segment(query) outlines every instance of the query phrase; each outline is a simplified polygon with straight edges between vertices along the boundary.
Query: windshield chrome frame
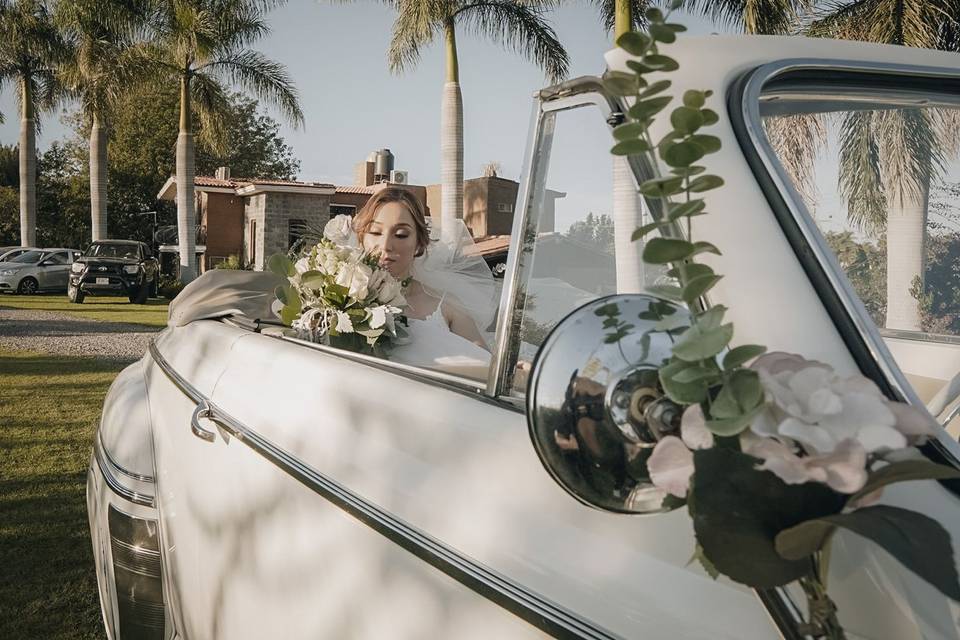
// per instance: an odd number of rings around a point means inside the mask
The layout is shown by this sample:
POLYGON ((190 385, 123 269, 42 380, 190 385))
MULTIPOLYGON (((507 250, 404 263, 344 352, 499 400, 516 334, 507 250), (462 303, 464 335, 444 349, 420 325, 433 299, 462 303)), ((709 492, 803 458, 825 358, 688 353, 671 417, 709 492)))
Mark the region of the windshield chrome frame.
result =
MULTIPOLYGON (((816 74, 838 73, 863 76, 863 90, 878 89, 876 80, 880 76, 901 80, 890 92, 904 94, 910 80, 949 80, 960 88, 960 73, 941 68, 898 64, 822 59, 788 59, 765 64, 743 74, 738 82, 733 84, 728 95, 728 110, 741 147, 758 178, 767 178, 776 190, 832 291, 817 291, 834 320, 838 321, 825 295, 835 294, 847 318, 856 330, 856 336, 852 336, 838 323, 838 329, 861 370, 896 399, 923 408, 924 406, 887 347, 879 329, 873 321, 833 254, 798 192, 784 169, 763 130, 760 106, 764 89, 776 80, 791 81, 813 88, 817 85, 816 74), (869 354, 870 362, 864 362, 864 354, 869 354), (811 73, 809 78, 801 77, 804 72, 811 73), (861 344, 852 344, 851 339, 858 339, 861 344), (761 167, 757 166, 751 159, 759 160, 761 167)), ((941 429, 932 445, 953 465, 960 466, 960 445, 941 429)), ((951 94, 944 90, 945 103, 960 108, 960 92, 951 94)), ((764 188, 766 195, 776 213, 777 206, 764 188)), ((844 88, 850 92, 858 91, 856 84, 844 88)), ((798 257, 802 263, 806 262, 798 251, 798 257)), ((805 271, 812 265, 803 264, 805 271)))

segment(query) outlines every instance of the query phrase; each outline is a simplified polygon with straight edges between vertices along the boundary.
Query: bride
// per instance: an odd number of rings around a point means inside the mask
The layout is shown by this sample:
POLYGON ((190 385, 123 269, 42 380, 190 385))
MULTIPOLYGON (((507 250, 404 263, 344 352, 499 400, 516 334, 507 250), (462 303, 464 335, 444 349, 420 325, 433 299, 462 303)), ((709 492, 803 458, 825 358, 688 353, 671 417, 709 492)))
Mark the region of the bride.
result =
POLYGON ((464 241, 471 242, 464 226, 460 243, 446 242, 432 245, 424 211, 418 199, 406 190, 389 186, 374 194, 354 219, 353 227, 361 247, 367 252, 379 254, 380 264, 399 280, 407 283, 404 293, 408 306, 405 310, 409 323, 410 343, 391 347, 390 359, 418 366, 439 367, 489 364, 490 353, 481 331, 493 314, 495 286, 491 273, 481 257, 463 255, 464 241))

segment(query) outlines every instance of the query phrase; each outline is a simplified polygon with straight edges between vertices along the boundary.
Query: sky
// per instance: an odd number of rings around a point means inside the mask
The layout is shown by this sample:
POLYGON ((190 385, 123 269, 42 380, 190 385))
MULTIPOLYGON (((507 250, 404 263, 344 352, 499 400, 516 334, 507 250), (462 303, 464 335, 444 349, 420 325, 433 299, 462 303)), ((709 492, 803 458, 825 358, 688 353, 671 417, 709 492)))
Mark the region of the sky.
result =
MULTIPOLYGON (((286 66, 297 86, 307 123, 299 130, 282 123, 282 134, 301 162, 299 180, 352 184, 353 166, 377 148, 389 148, 396 157, 396 169, 408 170, 411 184, 439 183, 440 100, 444 77, 444 53, 441 41, 423 50, 419 64, 401 75, 390 74, 386 59, 394 12, 382 3, 339 4, 293 0, 267 16, 273 32, 252 47, 286 66)), ((465 177, 476 177, 488 161, 499 161, 502 176, 518 180, 535 91, 550 84, 535 65, 516 54, 469 33, 459 33, 458 41, 464 109, 465 177)), ((570 77, 600 74, 603 69, 603 53, 610 48, 610 35, 603 30, 594 7, 584 2, 562 6, 549 17, 571 60, 570 77)), ((0 109, 7 117, 0 127, 0 144, 15 144, 18 138, 18 121, 12 89, 0 94, 0 109)), ((37 147, 42 150, 69 133, 56 114, 47 116, 37 147)), ((704 20, 686 16, 680 19, 695 33, 708 33, 715 29, 704 20)), ((557 185, 572 196, 564 205, 592 208, 591 204, 576 201, 577 185, 557 185)), ((581 167, 583 180, 592 177, 587 167, 581 167)))

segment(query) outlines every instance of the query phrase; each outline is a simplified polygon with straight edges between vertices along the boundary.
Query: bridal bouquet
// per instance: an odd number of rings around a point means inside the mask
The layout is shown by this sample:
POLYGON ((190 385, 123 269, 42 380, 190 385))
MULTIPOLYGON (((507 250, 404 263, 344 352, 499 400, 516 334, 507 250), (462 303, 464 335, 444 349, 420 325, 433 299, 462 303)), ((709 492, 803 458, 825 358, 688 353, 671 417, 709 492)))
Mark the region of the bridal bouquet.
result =
POLYGON ((282 304, 281 319, 303 339, 361 351, 373 351, 387 341, 402 338, 405 321, 401 311, 406 302, 402 293, 402 284, 378 263, 378 257, 350 244, 351 218, 340 214, 328 222, 318 243, 304 250, 295 261, 284 255, 273 255, 269 261, 269 268, 289 282, 277 287, 275 294, 282 304))
MULTIPOLYGON (((798 631, 816 637, 845 638, 827 587, 827 563, 832 535, 841 528, 870 539, 952 600, 960 601, 960 588, 950 536, 939 522, 916 511, 878 503, 884 488, 896 482, 960 478, 958 470, 931 462, 912 447, 935 433, 929 417, 905 404, 889 401, 872 381, 862 376, 842 376, 826 364, 783 353, 769 353, 759 345, 732 346, 735 327, 723 319, 727 310, 720 304, 698 311, 698 301, 723 278, 709 265, 695 261, 698 256, 721 253, 713 243, 693 240, 691 218, 709 213, 701 194, 724 185, 720 177, 708 174, 699 160, 721 149, 721 139, 703 131, 719 121, 719 114, 706 106, 710 91, 687 90, 669 116, 671 130, 655 141, 650 124, 673 100, 665 74, 678 68, 678 63, 660 50, 685 30, 657 9, 649 9, 647 32, 627 32, 616 43, 633 56, 626 64, 631 72, 609 71, 603 80, 609 92, 632 99, 626 121, 615 128, 613 155, 643 155, 658 175, 639 186, 641 194, 662 201, 662 218, 635 231, 635 240, 663 227, 685 227, 686 237, 653 237, 644 243, 643 258, 647 263, 668 266, 671 283, 648 288, 651 293, 691 308, 690 322, 683 326, 663 321, 650 332, 667 331, 673 341, 671 357, 658 368, 661 392, 682 409, 678 433, 661 438, 646 463, 650 479, 666 493, 665 507, 687 507, 698 543, 694 555, 715 578, 719 573, 753 588, 770 589, 796 583, 807 597, 807 619, 798 631)), ((670 12, 683 3, 673 0, 670 12)))

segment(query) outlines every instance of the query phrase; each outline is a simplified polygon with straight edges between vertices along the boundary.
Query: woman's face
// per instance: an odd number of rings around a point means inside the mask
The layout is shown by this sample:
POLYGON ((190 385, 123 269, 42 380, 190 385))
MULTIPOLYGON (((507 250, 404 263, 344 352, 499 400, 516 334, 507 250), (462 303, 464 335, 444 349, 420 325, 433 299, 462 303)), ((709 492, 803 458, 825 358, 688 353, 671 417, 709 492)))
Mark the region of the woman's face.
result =
POLYGON ((380 207, 364 234, 362 243, 364 251, 380 253, 380 267, 385 267, 395 278, 402 279, 408 277, 418 248, 418 241, 413 216, 404 205, 396 202, 390 202, 380 207))

